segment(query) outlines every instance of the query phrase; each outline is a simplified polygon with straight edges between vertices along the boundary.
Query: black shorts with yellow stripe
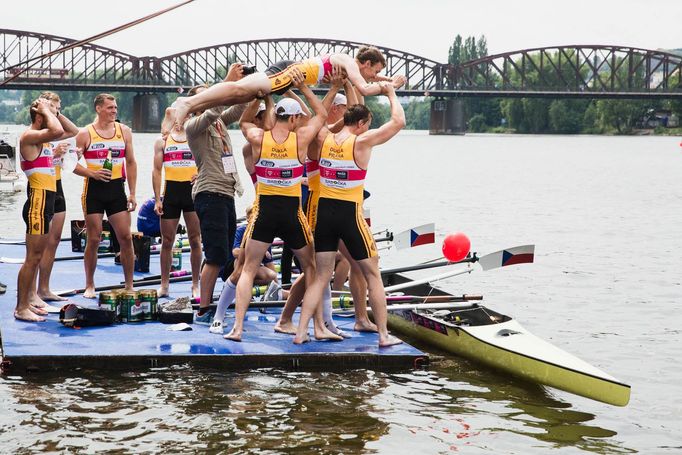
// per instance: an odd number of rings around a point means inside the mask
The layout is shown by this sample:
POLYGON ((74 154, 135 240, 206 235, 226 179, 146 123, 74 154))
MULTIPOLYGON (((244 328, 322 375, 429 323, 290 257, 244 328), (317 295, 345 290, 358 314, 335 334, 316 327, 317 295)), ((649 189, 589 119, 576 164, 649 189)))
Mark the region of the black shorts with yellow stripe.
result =
POLYGON ((161 216, 162 219, 179 219, 182 213, 195 212, 194 203, 192 197, 192 183, 189 181, 166 181, 165 185, 163 201, 163 213, 161 216))
POLYGON ((280 237, 293 251, 304 247, 312 242, 312 237, 304 214, 302 210, 299 197, 283 196, 259 195, 253 207, 251 220, 243 237, 267 243, 272 243, 275 237, 280 237))
POLYGON ((318 203, 314 238, 315 252, 334 252, 338 250, 339 240, 343 240, 353 259, 357 261, 377 256, 377 249, 371 232, 363 216, 362 206, 354 202, 320 197, 318 203))
POLYGON ((106 213, 108 217, 123 211, 127 211, 127 199, 124 187, 124 181, 122 178, 116 179, 106 182, 86 177, 83 192, 81 199, 83 211, 85 215, 96 214, 102 214, 106 213))
POLYGON ((292 87, 293 83, 290 74, 286 70, 289 68, 294 66, 297 62, 292 60, 283 60, 277 62, 265 70, 265 73, 269 76, 271 83, 271 94, 281 95, 288 91, 292 87))
POLYGON ((24 205, 22 214, 26 227, 26 234, 35 235, 42 235, 49 233, 49 226, 54 214, 54 207, 56 192, 42 189, 32 189, 29 184, 27 191, 27 200, 24 205))
POLYGON ((309 225, 311 231, 314 235, 317 219, 317 209, 319 197, 317 192, 309 191, 307 197, 304 207, 307 221, 309 225))

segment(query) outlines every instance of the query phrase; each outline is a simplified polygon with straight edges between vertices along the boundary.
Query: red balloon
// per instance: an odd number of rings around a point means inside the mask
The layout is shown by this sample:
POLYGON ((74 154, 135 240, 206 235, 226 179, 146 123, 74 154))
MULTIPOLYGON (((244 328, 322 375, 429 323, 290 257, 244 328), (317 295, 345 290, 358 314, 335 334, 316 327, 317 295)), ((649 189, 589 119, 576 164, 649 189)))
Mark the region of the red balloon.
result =
POLYGON ((463 233, 455 233, 447 235, 443 242, 442 249, 443 255, 451 262, 455 262, 460 261, 466 257, 470 250, 470 246, 471 246, 469 238, 463 233))

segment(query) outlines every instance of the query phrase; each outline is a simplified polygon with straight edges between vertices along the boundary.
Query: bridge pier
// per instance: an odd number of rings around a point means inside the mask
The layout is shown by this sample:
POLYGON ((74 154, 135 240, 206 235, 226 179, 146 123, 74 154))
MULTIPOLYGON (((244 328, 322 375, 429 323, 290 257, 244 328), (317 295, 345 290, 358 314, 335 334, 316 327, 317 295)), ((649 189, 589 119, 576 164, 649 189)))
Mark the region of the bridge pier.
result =
POLYGON ((160 96, 155 93, 149 94, 138 94, 133 97, 133 122, 132 129, 137 132, 159 132, 163 116, 160 96))
POLYGON ((447 99, 436 99, 431 102, 430 117, 430 122, 429 135, 463 135, 466 130, 466 121, 463 100, 456 98, 451 98, 447 99))

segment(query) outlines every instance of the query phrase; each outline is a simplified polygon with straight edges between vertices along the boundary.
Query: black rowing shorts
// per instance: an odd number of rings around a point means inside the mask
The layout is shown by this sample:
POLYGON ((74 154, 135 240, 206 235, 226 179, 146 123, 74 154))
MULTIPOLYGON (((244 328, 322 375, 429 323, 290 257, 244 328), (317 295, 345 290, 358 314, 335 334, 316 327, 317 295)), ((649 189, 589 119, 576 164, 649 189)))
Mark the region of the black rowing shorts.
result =
POLYGON ((194 212, 195 210, 194 203, 192 197, 192 184, 188 181, 181 182, 177 181, 166 181, 165 185, 163 201, 163 212, 162 219, 179 219, 182 212, 194 212))
POLYGON ((56 192, 42 189, 34 189, 27 185, 27 199, 24 205, 22 213, 23 218, 26 225, 26 234, 35 235, 42 235, 48 233, 50 224, 54 214, 54 205, 56 192))
POLYGON ((318 202, 316 226, 314 239, 316 252, 334 252, 338 250, 339 240, 343 240, 353 259, 357 261, 377 256, 377 249, 371 232, 364 218, 362 206, 354 202, 320 197, 318 202))
POLYGON ((84 214, 102 214, 106 212, 108 218, 115 214, 123 211, 127 211, 127 199, 124 187, 124 180, 120 178, 107 182, 86 178, 85 180, 83 192, 81 200, 84 214))
POLYGON ((61 179, 56 181, 57 189, 55 197, 54 209, 54 213, 60 213, 66 211, 66 203, 61 179))
POLYGON ((275 237, 279 237, 293 250, 301 249, 312 242, 312 237, 304 214, 302 210, 299 197, 283 196, 259 195, 253 207, 252 216, 244 236, 265 243, 272 243, 275 237))

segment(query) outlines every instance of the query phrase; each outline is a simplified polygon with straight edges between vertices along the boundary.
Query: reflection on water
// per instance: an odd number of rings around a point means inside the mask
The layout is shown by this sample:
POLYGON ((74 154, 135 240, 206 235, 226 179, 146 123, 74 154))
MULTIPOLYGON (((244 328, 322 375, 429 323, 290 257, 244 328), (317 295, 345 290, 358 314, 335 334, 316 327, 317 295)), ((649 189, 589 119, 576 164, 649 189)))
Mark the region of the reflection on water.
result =
POLYGON ((305 453, 445 453, 461 451, 465 453, 488 452, 502 440, 508 450, 543 450, 568 446, 595 453, 621 453, 630 451, 608 439, 616 432, 589 424, 595 415, 568 409, 571 405, 553 398, 541 387, 512 380, 461 360, 437 359, 429 370, 402 374, 391 374, 361 370, 348 373, 305 373, 265 370, 237 374, 210 370, 199 370, 185 366, 133 373, 103 375, 91 373, 68 377, 48 376, 25 378, 8 378, 0 383, 0 393, 9 400, 0 418, 0 447, 18 450, 88 452, 114 450, 153 452, 174 452, 279 453, 286 451, 305 453))

